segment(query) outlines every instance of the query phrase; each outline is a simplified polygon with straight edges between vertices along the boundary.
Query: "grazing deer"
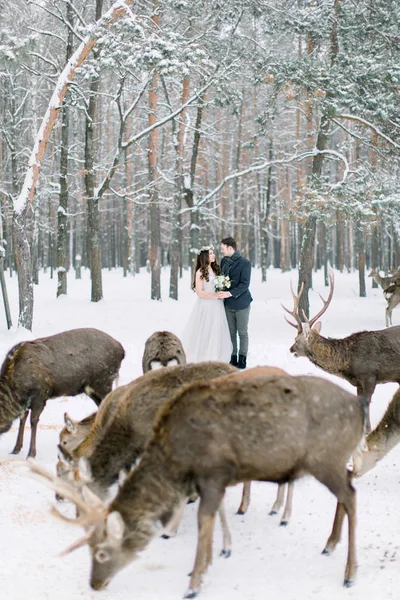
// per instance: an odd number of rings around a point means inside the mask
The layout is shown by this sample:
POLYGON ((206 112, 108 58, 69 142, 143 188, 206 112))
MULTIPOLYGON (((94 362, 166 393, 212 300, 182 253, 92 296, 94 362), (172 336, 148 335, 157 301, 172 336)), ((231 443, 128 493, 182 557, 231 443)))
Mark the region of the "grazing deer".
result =
MULTIPOLYGON (((321 323, 317 321, 326 311, 332 299, 334 288, 334 280, 333 275, 329 275, 330 281, 330 292, 326 301, 320 296, 324 307, 312 318, 303 324, 299 314, 299 303, 302 291, 296 296, 291 285, 291 291, 294 302, 294 307, 292 311, 283 306, 284 310, 295 319, 296 325, 284 317, 290 325, 296 328, 298 332, 295 341, 290 350, 294 355, 307 357, 312 363, 329 373, 342 377, 357 388, 357 394, 363 396, 369 404, 377 383, 394 382, 400 383, 400 326, 376 331, 363 331, 354 333, 347 337, 341 339, 325 338, 320 334, 321 323)), ((368 417, 368 432, 370 432, 370 422, 368 417)))
POLYGON ((306 474, 313 475, 337 497, 337 507, 332 530, 323 553, 328 554, 335 549, 340 537, 344 515, 348 517, 348 552, 344 581, 345 586, 352 585, 356 572, 355 526, 356 513, 355 494, 346 465, 349 456, 355 453, 363 434, 366 415, 364 401, 329 381, 313 376, 278 376, 241 381, 196 383, 183 387, 160 411, 154 425, 154 432, 140 463, 128 477, 108 507, 91 493, 74 498, 75 490, 71 485, 43 472, 40 467, 30 465, 40 479, 62 495, 67 495, 79 508, 80 515, 76 523, 85 527, 86 535, 68 548, 68 552, 86 544, 90 546, 92 561, 90 584, 94 590, 103 589, 120 570, 134 560, 155 534, 157 521, 167 522, 195 488, 199 494, 197 553, 186 598, 193 598, 200 590, 202 576, 212 559, 212 538, 216 513, 223 499, 226 487, 244 481, 256 480, 282 483, 294 480, 306 474))
POLYGON ((353 472, 358 478, 376 466, 377 462, 386 456, 400 441, 400 388, 393 397, 385 413, 376 428, 367 436, 366 441, 368 450, 359 455, 354 463, 353 472))
POLYGON ((9 430, 14 420, 19 417, 20 423, 17 441, 12 453, 17 454, 22 449, 25 423, 31 410, 31 442, 28 456, 34 457, 36 453, 36 433, 39 419, 48 399, 64 395, 72 396, 85 392, 98 405, 111 390, 113 382, 116 378, 125 353, 121 344, 109 335, 96 329, 86 328, 67 331, 55 335, 17 344, 8 353, 0 370, 0 434, 9 430))
MULTIPOLYGON (((238 381, 242 381, 256 377, 266 377, 274 375, 290 375, 285 371, 277 367, 263 366, 258 366, 252 368, 227 375, 218 378, 219 381, 228 381, 233 380, 238 381)), ((289 522, 292 511, 293 489, 293 483, 288 484, 286 505, 280 523, 281 526, 286 526, 289 522)), ((236 514, 242 515, 246 513, 250 504, 251 482, 246 482, 243 486, 242 499, 236 514)), ((281 509, 284 503, 286 484, 279 484, 277 496, 275 501, 268 515, 276 515, 281 509)))
POLYGON ((386 291, 388 287, 397 282, 400 285, 400 275, 396 270, 392 275, 385 277, 381 277, 379 271, 373 268, 369 274, 369 277, 372 277, 376 282, 376 283, 382 287, 383 291, 386 291))
POLYGON ((168 331, 157 331, 150 336, 146 342, 142 362, 143 374, 150 370, 169 366, 186 364, 186 355, 181 342, 177 336, 168 331))
POLYGON ((388 305, 385 312, 385 319, 386 327, 392 326, 392 312, 396 306, 400 303, 400 279, 397 279, 396 283, 389 286, 383 293, 388 305))
MULTIPOLYGON (((121 470, 130 470, 143 453, 145 446, 152 434, 152 424, 159 408, 175 394, 178 388, 184 384, 209 380, 219 376, 237 372, 237 369, 225 363, 213 362, 204 362, 151 371, 131 382, 112 391, 103 402, 85 439, 76 445, 72 453, 65 452, 65 444, 59 446, 60 452, 56 472, 65 479, 75 479, 77 486, 81 481, 81 475, 78 464, 81 458, 86 458, 85 479, 89 478, 88 485, 101 499, 105 498, 110 487, 118 480, 121 470)), ((63 436, 63 430, 59 436, 63 436)))

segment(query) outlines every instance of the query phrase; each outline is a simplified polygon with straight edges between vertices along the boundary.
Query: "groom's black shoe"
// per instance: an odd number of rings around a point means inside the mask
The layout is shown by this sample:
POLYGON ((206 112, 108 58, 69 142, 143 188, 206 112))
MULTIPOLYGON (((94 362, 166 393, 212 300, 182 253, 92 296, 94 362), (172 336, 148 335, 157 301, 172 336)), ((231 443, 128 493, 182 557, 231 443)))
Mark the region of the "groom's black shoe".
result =
POLYGON ((229 364, 236 367, 238 366, 238 362, 237 355, 231 355, 231 359, 229 364))
POLYGON ((238 368, 241 369, 246 369, 247 363, 246 365, 247 357, 243 355, 239 355, 239 360, 237 364, 238 368))

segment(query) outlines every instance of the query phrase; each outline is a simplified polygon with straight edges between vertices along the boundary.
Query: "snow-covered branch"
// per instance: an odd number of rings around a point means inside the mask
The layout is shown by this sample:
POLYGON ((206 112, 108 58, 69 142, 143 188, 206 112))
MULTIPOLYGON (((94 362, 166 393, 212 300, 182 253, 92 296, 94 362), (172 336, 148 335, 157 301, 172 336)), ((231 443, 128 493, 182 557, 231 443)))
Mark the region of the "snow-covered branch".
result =
POLYGON ((127 12, 128 6, 132 4, 133 0, 117 0, 99 21, 95 24, 71 57, 59 77, 54 91, 42 122, 29 160, 29 164, 21 192, 14 205, 14 209, 17 214, 21 213, 34 197, 43 158, 49 137, 56 121, 70 81, 74 78, 76 71, 83 63, 103 33, 107 29, 117 20, 127 12))
POLYGON ((228 182, 252 173, 262 171, 271 166, 278 165, 288 164, 295 161, 300 161, 320 154, 331 155, 343 161, 345 167, 342 180, 331 186, 332 190, 343 184, 350 170, 348 162, 344 155, 334 150, 319 150, 315 147, 313 150, 305 152, 301 154, 296 154, 284 159, 269 160, 259 164, 251 166, 248 168, 231 174, 226 177, 212 190, 191 208, 182 209, 182 213, 202 207, 205 204, 218 193, 228 182))
POLYGON ((381 131, 377 126, 370 122, 360 117, 348 114, 341 114, 339 115, 335 115, 335 119, 343 119, 352 121, 357 122, 369 128, 374 131, 377 135, 383 139, 388 143, 397 149, 399 149, 400 145, 398 144, 388 136, 381 131))

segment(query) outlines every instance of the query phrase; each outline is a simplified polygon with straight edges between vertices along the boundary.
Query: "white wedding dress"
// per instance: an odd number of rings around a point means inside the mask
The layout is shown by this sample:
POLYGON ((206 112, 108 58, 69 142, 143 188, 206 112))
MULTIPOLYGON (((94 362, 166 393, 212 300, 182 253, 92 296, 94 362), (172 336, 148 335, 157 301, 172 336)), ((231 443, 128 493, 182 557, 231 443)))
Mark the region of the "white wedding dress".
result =
MULTIPOLYGON (((232 346, 229 329, 225 312, 224 301, 220 299, 211 299, 198 297, 196 301, 191 315, 182 335, 182 343, 185 350, 188 362, 218 361, 225 362, 229 362, 232 354, 232 346)), ((208 282, 203 280, 203 290, 210 293, 215 293, 214 283, 215 277, 214 273, 210 272, 208 282)))

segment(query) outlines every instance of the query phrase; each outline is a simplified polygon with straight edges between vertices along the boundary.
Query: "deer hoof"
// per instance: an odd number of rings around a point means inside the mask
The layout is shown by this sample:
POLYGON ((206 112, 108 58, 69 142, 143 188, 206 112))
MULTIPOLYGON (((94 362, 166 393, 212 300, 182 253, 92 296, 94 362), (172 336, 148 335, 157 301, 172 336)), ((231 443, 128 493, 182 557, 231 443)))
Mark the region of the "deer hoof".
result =
POLYGON ((236 515, 244 515, 245 513, 243 510, 239 509, 236 513, 236 515))
POLYGON ((354 583, 354 579, 346 578, 345 577, 343 584, 344 587, 348 588, 353 586, 355 582, 354 583))
POLYGON ((268 514, 270 515, 268 516, 273 516, 277 514, 277 511, 273 510, 271 510, 268 514))
POLYGON ((185 593, 184 598, 186 599, 190 598, 194 598, 199 594, 196 591, 190 588, 189 588, 187 592, 185 593))
POLYGON ((288 521, 284 520, 283 519, 280 523, 280 526, 286 527, 288 525, 288 521))
POLYGON ((331 552, 328 548, 325 548, 322 552, 321 554, 324 555, 328 556, 332 553, 331 552))
POLYGON ((229 558, 231 555, 231 550, 229 549, 222 549, 220 553, 220 556, 225 558, 229 558))

